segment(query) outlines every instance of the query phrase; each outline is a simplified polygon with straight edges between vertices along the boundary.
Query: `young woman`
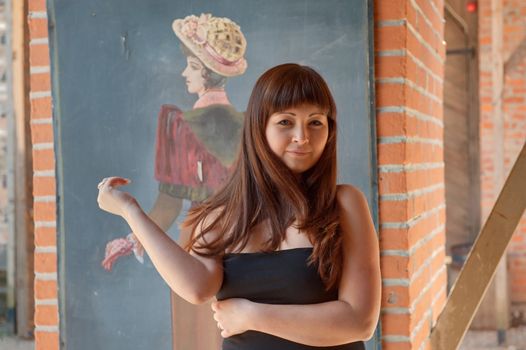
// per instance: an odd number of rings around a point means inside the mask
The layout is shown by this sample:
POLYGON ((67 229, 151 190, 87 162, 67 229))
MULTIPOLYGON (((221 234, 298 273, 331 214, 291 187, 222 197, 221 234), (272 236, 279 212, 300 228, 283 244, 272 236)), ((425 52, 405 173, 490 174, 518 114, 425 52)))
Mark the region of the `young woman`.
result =
POLYGON ((190 238, 184 250, 152 222, 132 196, 116 188, 129 182, 128 178, 112 177, 103 179, 99 185, 98 203, 101 209, 122 216, 145 248, 157 269, 173 291, 191 303, 199 304, 216 297, 212 305, 215 319, 223 337, 223 350, 237 350, 364 349, 363 341, 371 337, 378 321, 381 285, 378 242, 365 196, 352 185, 336 185, 336 107, 324 79, 311 68, 294 64, 284 64, 268 70, 256 82, 248 104, 240 149, 231 178, 219 191, 192 209, 182 226, 190 238))

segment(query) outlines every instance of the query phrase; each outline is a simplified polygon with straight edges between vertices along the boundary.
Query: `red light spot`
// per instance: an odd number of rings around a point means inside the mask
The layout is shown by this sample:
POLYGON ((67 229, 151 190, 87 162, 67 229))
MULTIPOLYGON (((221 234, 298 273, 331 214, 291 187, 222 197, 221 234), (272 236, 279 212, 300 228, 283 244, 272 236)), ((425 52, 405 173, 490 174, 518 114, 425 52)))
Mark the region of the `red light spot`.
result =
POLYGON ((473 13, 477 11, 477 1, 471 0, 473 1, 468 1, 466 5, 467 10, 469 13, 473 13))

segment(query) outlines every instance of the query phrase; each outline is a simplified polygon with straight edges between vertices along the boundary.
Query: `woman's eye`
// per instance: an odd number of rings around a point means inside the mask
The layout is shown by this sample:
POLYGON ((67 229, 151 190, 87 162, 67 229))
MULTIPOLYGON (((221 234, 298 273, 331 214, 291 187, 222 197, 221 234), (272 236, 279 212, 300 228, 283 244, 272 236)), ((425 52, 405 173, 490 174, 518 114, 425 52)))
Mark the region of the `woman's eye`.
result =
POLYGON ((313 122, 312 120, 312 125, 318 126, 322 126, 323 124, 322 122, 318 120, 314 120, 313 122))
POLYGON ((282 120, 277 123, 280 125, 286 126, 290 125, 290 122, 288 120, 282 120))

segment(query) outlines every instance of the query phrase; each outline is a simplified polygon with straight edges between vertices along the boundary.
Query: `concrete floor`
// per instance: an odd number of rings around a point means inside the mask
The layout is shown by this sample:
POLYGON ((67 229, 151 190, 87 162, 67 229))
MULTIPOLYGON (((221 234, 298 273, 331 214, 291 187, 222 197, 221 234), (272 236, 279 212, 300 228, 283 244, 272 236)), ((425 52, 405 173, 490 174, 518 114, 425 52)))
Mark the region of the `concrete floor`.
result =
MULTIPOLYGON (((490 331, 468 331, 459 350, 526 350, 526 326, 510 329, 507 333, 507 346, 497 346, 497 339, 496 332, 490 331)), ((22 340, 15 337, 2 337, 0 340, 0 350, 34 350, 34 341, 22 340)))
POLYGON ((30 340, 24 340, 14 337, 1 337, 0 340, 0 350, 33 350, 34 348, 34 341, 30 340))
POLYGON ((459 350, 474 350, 478 349, 491 350, 526 350, 526 326, 520 326, 522 327, 510 328, 506 334, 506 346, 497 346, 497 333, 494 331, 478 331, 470 330, 466 335, 459 350))

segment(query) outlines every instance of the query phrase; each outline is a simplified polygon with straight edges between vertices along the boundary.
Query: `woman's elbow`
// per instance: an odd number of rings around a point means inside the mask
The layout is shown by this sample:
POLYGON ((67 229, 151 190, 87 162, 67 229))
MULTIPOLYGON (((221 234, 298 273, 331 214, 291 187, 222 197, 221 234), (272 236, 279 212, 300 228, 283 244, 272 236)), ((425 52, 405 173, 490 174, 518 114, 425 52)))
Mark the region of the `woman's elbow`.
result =
POLYGON ((184 299, 188 302, 194 305, 201 305, 209 301, 209 300, 213 297, 205 293, 191 293, 191 294, 184 297, 182 298, 184 299))
POLYGON ((186 296, 181 298, 185 299, 184 300, 191 304, 196 305, 201 305, 207 302, 211 298, 204 298, 197 296, 186 296))
POLYGON ((373 325, 368 327, 364 330, 363 337, 362 341, 367 341, 371 339, 373 337, 376 330, 376 324, 373 325))
POLYGON ((345 343, 350 343, 360 341, 368 341, 373 337, 376 330, 377 324, 377 320, 372 321, 361 321, 358 327, 355 323, 353 328, 352 324, 346 328, 346 334, 342 336, 345 338, 345 343))
POLYGON ((206 284, 202 283, 198 284, 185 285, 185 288, 181 288, 177 293, 173 287, 172 289, 178 296, 190 303, 194 305, 200 305, 205 303, 209 301, 216 295, 220 287, 219 283, 210 284, 206 284))
POLYGON ((206 300, 196 295, 191 295, 193 296, 189 296, 182 298, 184 299, 189 303, 195 305, 199 305, 203 304, 206 300))
POLYGON ((204 293, 197 290, 193 290, 175 291, 172 287, 172 292, 176 294, 187 302, 194 305, 200 305, 205 303, 211 299, 211 297, 208 293, 204 293))
POLYGON ((379 313, 372 312, 369 310, 360 312, 351 308, 349 315, 347 326, 345 328, 345 336, 349 342, 363 341, 367 341, 373 337, 377 327, 379 320, 379 313))
POLYGON ((375 319, 374 321, 367 321, 363 323, 363 326, 360 333, 360 337, 362 341, 367 341, 371 339, 373 337, 377 327, 378 320, 375 319))
POLYGON ((351 332, 347 332, 346 334, 342 336, 341 341, 333 345, 337 345, 351 343, 361 341, 365 341, 363 342, 370 340, 373 336, 376 328, 371 328, 367 327, 362 329, 355 329, 351 332))

